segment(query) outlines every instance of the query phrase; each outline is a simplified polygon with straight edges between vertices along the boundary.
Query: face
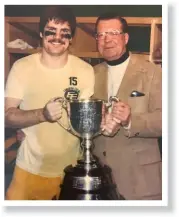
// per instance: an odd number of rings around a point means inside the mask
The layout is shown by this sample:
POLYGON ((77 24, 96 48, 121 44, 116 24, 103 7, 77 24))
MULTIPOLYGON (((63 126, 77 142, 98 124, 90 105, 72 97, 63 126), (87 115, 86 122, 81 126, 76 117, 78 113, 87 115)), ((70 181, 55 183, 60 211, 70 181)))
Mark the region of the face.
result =
POLYGON ((97 33, 99 37, 97 37, 97 44, 99 52, 106 60, 110 61, 118 59, 124 54, 126 50, 126 46, 128 42, 129 37, 127 33, 123 33, 122 25, 120 21, 117 19, 113 19, 109 20, 101 20, 98 24, 97 29, 97 33))
POLYGON ((40 33, 40 37, 42 38, 43 47, 44 51, 52 56, 60 56, 66 52, 67 52, 69 46, 71 41, 71 30, 69 25, 68 22, 63 22, 65 23, 59 22, 61 23, 55 23, 54 20, 52 20, 47 23, 44 29, 43 35, 42 33, 40 33))

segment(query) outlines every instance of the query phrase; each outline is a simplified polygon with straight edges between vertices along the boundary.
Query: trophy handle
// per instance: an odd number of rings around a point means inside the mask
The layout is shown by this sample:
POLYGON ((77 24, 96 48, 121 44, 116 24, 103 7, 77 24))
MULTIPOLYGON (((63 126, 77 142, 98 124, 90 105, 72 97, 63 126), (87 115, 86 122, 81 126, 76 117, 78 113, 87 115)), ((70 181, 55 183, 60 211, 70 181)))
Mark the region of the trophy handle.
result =
POLYGON ((119 102, 120 101, 118 97, 116 96, 111 96, 109 99, 109 101, 112 107, 112 102, 119 102))
POLYGON ((106 109, 108 109, 112 106, 112 102, 119 102, 120 101, 118 97, 114 96, 112 96, 109 98, 109 102, 104 102, 104 103, 106 107, 106 109))
MULTIPOLYGON (((62 103, 62 108, 66 111, 68 119, 68 122, 71 122, 69 120, 69 116, 67 106, 67 101, 62 97, 58 97, 60 98, 56 98, 58 99, 54 101, 58 101, 57 100, 62 103)), ((58 120, 57 121, 57 122, 62 128, 66 130, 72 134, 76 136, 78 136, 78 135, 74 133, 71 129, 70 125, 66 127, 61 121, 60 119, 58 120)))

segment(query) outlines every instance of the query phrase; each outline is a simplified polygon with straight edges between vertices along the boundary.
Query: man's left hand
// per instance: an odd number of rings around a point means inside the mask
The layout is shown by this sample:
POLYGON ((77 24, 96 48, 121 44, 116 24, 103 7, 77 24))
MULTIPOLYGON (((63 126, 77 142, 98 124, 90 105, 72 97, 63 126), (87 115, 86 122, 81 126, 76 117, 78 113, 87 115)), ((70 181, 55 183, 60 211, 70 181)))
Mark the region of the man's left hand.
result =
POLYGON ((107 113, 106 115, 105 113, 105 117, 103 121, 101 126, 103 130, 102 134, 106 136, 113 136, 119 131, 120 127, 120 123, 115 121, 113 118, 112 114, 111 113, 107 113))

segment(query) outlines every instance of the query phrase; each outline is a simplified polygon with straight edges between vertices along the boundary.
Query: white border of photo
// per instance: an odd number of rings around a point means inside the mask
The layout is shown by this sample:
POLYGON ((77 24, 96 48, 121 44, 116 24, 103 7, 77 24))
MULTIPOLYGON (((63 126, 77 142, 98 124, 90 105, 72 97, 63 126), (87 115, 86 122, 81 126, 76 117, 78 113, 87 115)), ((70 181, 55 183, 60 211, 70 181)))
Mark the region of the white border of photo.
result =
MULTIPOLYGON (((4 213, 2 214, 12 214, 12 216, 19 216, 16 211, 14 214, 13 212, 8 213, 7 209, 5 207, 14 206, 18 206, 20 211, 22 206, 28 207, 26 212, 23 208, 22 210, 28 215, 31 210, 30 208, 28 209, 29 206, 34 206, 46 207, 53 206, 51 207, 59 206, 57 207, 66 206, 76 206, 80 207, 89 206, 102 206, 104 207, 100 210, 105 212, 105 207, 111 206, 115 207, 117 206, 122 208, 127 206, 148 207, 155 207, 159 206, 162 207, 168 205, 168 70, 167 72, 168 66, 168 8, 167 1, 164 5, 162 2, 156 1, 151 0, 147 2, 139 1, 129 1, 125 0, 125 5, 129 4, 134 5, 134 3, 138 5, 156 5, 154 4, 162 5, 162 54, 162 70, 163 76, 162 80, 163 84, 163 96, 162 100, 163 104, 163 121, 162 148, 163 152, 162 159, 162 166, 163 170, 162 175, 163 187, 162 194, 163 196, 161 201, 154 200, 152 201, 115 201, 54 201, 10 201, 4 200, 4 145, 3 147, 4 141, 4 127, 1 123, 1 140, 2 138, 1 147, 1 172, 1 197, 2 205, 5 206, 3 209, 4 213)), ((1 48, 2 55, 1 61, 1 80, 2 84, 0 93, 2 94, 1 99, 3 101, 4 87, 4 74, 3 76, 4 68, 4 52, 2 52, 5 47, 1 48)), ((4 1, 5 4, 0 6, 1 14, 1 26, 4 26, 4 13, 4 5, 15 3, 12 1, 4 1)), ((33 0, 29 1, 25 1, 19 0, 18 3, 22 5, 27 4, 35 5, 38 2, 33 0)), ((51 3, 52 4, 60 4, 63 2, 57 1, 42 1, 42 5, 51 3)), ((104 4, 104 1, 91 1, 85 4, 94 4, 100 5, 104 4)), ((2 123, 4 123, 4 116, 3 103, 2 101, 1 108, 1 113, 2 123)), ((121 2, 112 0, 108 3, 115 5, 124 4, 121 2)), ((44 216, 48 213, 47 209, 40 208, 42 209, 40 210, 45 212, 43 216, 44 216)), ((74 5, 73 1, 66 1, 63 3, 74 5)), ((83 5, 84 2, 75 1, 75 4, 83 5)), ((139 213, 147 215, 148 211, 142 209, 143 213, 139 213)), ((5 39, 1 38, 1 46, 4 46, 4 40, 5 39)), ((130 212, 131 216, 135 216, 133 212, 130 212)), ((103 216, 107 213, 107 216, 111 214, 106 212, 103 216)), ((84 215, 88 216, 88 212, 84 215)), ((149 212, 150 217, 151 215, 152 213, 149 212)), ((87 211, 92 211, 91 209, 87 211)), ((0 35, 3 37, 3 34, 0 35)), ((141 209, 137 209, 138 211, 141 209)), ((99 213, 96 214, 99 215, 99 213)))

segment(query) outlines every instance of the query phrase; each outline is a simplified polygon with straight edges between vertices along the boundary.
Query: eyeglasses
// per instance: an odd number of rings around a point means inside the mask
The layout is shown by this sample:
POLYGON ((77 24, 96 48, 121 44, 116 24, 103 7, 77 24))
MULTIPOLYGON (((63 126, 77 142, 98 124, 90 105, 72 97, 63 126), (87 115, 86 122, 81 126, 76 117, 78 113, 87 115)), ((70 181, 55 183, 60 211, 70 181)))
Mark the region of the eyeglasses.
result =
POLYGON ((124 34, 124 32, 122 32, 119 30, 111 30, 113 31, 100 32, 95 35, 96 40, 104 40, 107 34, 108 35, 112 37, 119 36, 117 35, 124 34))

